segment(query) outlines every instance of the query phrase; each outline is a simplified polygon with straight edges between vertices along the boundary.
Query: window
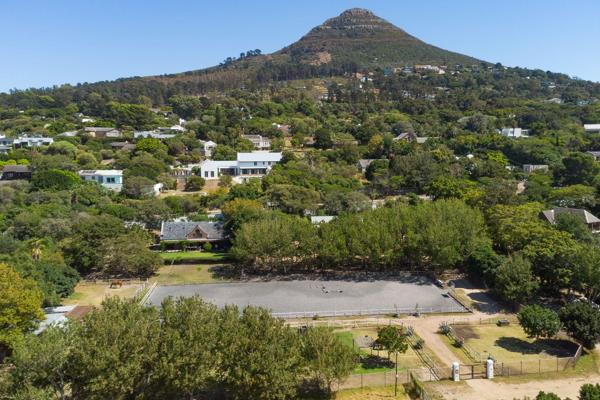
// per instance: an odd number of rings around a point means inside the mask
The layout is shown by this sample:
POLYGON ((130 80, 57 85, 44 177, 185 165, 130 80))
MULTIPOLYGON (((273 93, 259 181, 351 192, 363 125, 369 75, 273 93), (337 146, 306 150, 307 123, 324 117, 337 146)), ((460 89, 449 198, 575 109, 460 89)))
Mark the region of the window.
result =
POLYGON ((204 174, 205 174, 205 178, 208 178, 208 171, 205 171, 204 174))
POLYGON ((211 171, 211 177, 214 177, 214 171, 211 171))
POLYGON ((112 184, 116 183, 116 178, 114 177, 107 177, 106 179, 106 183, 112 184))
POLYGON ((254 162, 254 166, 257 166, 259 164, 256 162, 254 162))

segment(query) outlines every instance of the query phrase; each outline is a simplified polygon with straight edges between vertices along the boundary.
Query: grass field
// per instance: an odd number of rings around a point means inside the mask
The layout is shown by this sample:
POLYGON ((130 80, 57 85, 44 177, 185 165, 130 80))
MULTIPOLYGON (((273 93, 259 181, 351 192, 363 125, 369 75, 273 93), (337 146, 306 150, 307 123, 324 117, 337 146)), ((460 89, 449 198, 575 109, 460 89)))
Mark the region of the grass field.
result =
MULTIPOLYGON (((361 348, 360 353, 362 357, 362 361, 357 366, 354 372, 356 374, 372 373, 395 370, 395 364, 388 360, 388 352, 384 350, 372 350, 368 348, 361 348)), ((361 343, 363 337, 367 336, 373 339, 377 339, 377 332, 375 328, 370 329, 358 329, 349 331, 337 332, 336 334, 343 343, 358 350, 358 343, 361 343)), ((398 357, 399 371, 405 371, 409 369, 422 367, 422 362, 412 348, 409 347, 405 354, 399 353, 398 357)), ((390 358, 395 362, 395 356, 393 353, 390 358)))
MULTIPOLYGON (((556 339, 537 339, 528 337, 521 327, 517 323, 502 327, 491 325, 453 325, 454 330, 458 336, 463 338, 469 347, 480 354, 483 360, 490 356, 499 361, 506 362, 536 360, 542 358, 567 357, 574 356, 578 346, 566 340, 556 339)), ((449 346, 463 362, 473 362, 466 355, 464 351, 455 347, 449 339, 445 339, 449 346)))
POLYGON ((214 272, 216 268, 214 265, 206 265, 187 264, 183 265, 167 265, 160 268, 154 276, 150 278, 150 282, 156 282, 160 285, 175 285, 196 284, 207 283, 226 282, 226 279, 220 277, 214 272))
POLYGON ((74 293, 67 298, 62 300, 64 305, 86 305, 99 306, 105 298, 116 296, 123 298, 132 298, 141 284, 126 284, 119 288, 109 288, 109 283, 79 283, 75 288, 74 293))
POLYGON ((212 261, 217 262, 225 260, 228 256, 227 253, 223 253, 199 251, 184 251, 180 252, 161 252, 159 253, 161 257, 167 264, 174 263, 176 264, 180 262, 208 262, 212 261))

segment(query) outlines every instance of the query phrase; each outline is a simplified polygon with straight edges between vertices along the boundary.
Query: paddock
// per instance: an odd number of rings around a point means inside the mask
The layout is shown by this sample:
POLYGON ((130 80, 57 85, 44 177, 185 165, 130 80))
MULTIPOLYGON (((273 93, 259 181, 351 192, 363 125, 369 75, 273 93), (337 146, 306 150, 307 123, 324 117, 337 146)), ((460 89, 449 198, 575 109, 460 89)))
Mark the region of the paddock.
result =
POLYGON ((343 280, 276 280, 256 282, 245 282, 210 284, 157 286, 148 298, 148 303, 157 306, 167 297, 188 297, 198 295, 206 301, 213 303, 220 307, 230 304, 242 307, 249 305, 258 306, 270 309, 273 315, 286 318, 343 316, 397 314, 466 312, 467 310, 442 289, 434 285, 432 281, 425 277, 412 276, 390 280, 365 280, 361 281, 343 280))

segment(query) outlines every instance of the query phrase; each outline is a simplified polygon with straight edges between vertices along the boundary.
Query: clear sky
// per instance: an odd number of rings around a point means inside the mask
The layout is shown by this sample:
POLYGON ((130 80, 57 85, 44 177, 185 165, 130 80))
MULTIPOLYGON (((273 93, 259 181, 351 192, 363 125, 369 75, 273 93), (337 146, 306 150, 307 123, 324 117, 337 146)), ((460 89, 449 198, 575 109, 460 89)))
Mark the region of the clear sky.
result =
POLYGON ((415 36, 433 45, 504 65, 537 68, 570 74, 581 78, 600 81, 600 0, 430 0, 426 1, 412 0, 217 0, 0 0, 0 92, 15 88, 42 87, 65 83, 90 82, 126 77, 172 73, 208 67, 246 50, 259 48, 265 53, 274 51, 297 40, 311 28, 349 8, 356 7, 367 8, 415 36))

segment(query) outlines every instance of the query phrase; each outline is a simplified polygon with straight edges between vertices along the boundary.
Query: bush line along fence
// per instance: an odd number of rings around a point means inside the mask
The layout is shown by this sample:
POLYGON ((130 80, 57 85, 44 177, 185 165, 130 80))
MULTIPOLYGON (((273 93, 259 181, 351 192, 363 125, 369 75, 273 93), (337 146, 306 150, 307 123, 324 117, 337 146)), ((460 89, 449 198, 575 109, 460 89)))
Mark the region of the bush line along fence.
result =
POLYGON ((352 310, 340 310, 318 311, 292 312, 273 313, 273 316, 286 319, 301 318, 339 317, 352 316, 362 316, 391 315, 414 314, 449 313, 464 313, 468 312, 463 306, 451 306, 449 307, 425 307, 378 309, 352 310))

